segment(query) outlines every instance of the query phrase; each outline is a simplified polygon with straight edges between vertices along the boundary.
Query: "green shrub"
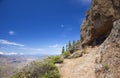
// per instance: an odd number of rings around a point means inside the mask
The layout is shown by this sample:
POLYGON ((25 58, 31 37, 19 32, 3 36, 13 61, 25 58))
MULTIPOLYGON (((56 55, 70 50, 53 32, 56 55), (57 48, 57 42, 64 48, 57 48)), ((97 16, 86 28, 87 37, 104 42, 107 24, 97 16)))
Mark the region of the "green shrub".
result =
POLYGON ((67 51, 62 54, 62 55, 64 58, 68 58, 69 55, 70 57, 70 51, 67 51))
POLYGON ((105 64, 104 66, 105 70, 107 70, 108 71, 110 67, 108 64, 105 64))
POLYGON ((27 67, 25 67, 24 71, 21 72, 12 77, 13 78, 60 78, 59 72, 58 69, 54 63, 57 62, 59 62, 58 56, 54 57, 51 57, 51 59, 47 59, 41 62, 35 62, 31 63, 31 65, 27 67))
POLYGON ((60 78, 59 72, 55 70, 53 71, 49 71, 45 73, 42 77, 43 78, 60 78))
POLYGON ((44 63, 42 67, 46 67, 44 69, 45 71, 43 75, 42 74, 42 78, 60 78, 60 77, 58 69, 55 64, 51 62, 51 63, 48 61, 44 62, 44 63))
POLYGON ((63 63, 63 58, 62 60, 61 56, 57 55, 59 56, 52 56, 51 59, 55 65, 56 62, 57 63, 63 63))

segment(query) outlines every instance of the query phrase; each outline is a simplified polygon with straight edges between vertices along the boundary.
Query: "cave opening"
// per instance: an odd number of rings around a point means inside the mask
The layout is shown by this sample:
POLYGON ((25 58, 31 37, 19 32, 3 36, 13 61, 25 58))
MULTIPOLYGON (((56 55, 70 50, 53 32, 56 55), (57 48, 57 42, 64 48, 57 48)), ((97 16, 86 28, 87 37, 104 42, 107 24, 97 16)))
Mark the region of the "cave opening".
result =
POLYGON ((102 29, 99 29, 99 33, 101 33, 96 35, 98 36, 94 39, 93 44, 94 45, 100 45, 107 39, 111 32, 113 27, 113 21, 110 20, 105 23, 104 24, 102 29))

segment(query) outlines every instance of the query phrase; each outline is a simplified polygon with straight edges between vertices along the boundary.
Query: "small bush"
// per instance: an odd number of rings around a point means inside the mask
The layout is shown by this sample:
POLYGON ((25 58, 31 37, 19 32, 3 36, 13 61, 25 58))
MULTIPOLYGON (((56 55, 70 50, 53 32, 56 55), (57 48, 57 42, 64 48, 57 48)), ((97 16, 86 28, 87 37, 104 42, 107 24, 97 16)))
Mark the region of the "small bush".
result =
POLYGON ((61 56, 57 55, 59 56, 52 56, 51 59, 55 65, 56 62, 57 63, 63 63, 63 58, 62 60, 61 56))
POLYGON ((42 77, 43 78, 60 78, 59 72, 55 70, 53 71, 49 71, 45 73, 42 77))
POLYGON ((110 67, 108 64, 105 64, 104 66, 105 70, 107 70, 108 71, 110 67))
POLYGON ((59 72, 57 67, 56 67, 54 63, 51 62, 51 63, 47 61, 43 64, 43 67, 46 67, 42 70, 45 70, 44 75, 43 73, 42 78, 60 78, 59 72))
POLYGON ((70 57, 70 51, 67 51, 62 54, 62 55, 64 58, 68 58, 69 55, 70 57))

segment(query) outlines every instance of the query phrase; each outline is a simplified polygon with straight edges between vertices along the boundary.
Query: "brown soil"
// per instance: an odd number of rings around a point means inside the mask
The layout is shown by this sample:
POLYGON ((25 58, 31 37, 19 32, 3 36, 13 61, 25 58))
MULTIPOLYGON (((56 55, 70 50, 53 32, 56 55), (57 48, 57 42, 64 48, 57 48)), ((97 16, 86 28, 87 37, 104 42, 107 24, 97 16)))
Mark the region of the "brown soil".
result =
POLYGON ((74 59, 65 59, 63 64, 57 64, 59 71, 61 75, 61 78, 95 78, 95 59, 96 55, 95 57, 95 51, 98 49, 96 48, 88 48, 87 47, 86 52, 88 52, 88 54, 86 54, 81 57, 74 59))

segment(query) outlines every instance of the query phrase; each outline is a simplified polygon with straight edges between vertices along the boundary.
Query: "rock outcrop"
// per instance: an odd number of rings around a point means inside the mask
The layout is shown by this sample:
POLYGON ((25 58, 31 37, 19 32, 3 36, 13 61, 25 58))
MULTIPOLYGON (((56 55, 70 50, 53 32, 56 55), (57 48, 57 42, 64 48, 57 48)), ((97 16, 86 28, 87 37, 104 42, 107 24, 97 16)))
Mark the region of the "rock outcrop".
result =
POLYGON ((85 45, 95 45, 100 44, 107 38, 110 33, 113 26, 113 22, 118 19, 120 18, 120 0, 92 0, 91 7, 89 11, 87 11, 86 15, 86 19, 84 20, 82 25, 81 28, 81 39, 83 47, 85 45))
POLYGON ((96 78, 102 77, 103 78, 119 78, 120 76, 120 19, 114 22, 113 28, 110 34, 106 40, 104 42, 99 48, 97 52, 96 53, 96 54, 100 54, 101 55, 97 57, 96 60, 97 65, 102 65, 103 69, 102 67, 101 70, 96 72, 96 76, 97 76, 96 78))
POLYGON ((87 11, 86 16, 86 17, 83 22, 81 26, 81 39, 82 47, 89 46, 89 45, 92 46, 100 45, 97 51, 96 52, 97 57, 96 58, 96 74, 96 78, 119 78, 120 76, 120 0, 92 0, 91 7, 89 11, 87 11))

